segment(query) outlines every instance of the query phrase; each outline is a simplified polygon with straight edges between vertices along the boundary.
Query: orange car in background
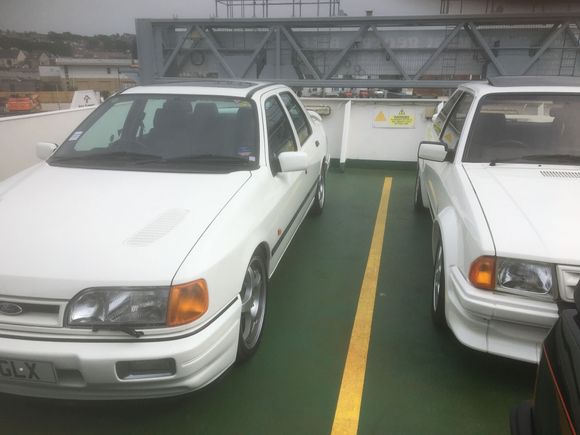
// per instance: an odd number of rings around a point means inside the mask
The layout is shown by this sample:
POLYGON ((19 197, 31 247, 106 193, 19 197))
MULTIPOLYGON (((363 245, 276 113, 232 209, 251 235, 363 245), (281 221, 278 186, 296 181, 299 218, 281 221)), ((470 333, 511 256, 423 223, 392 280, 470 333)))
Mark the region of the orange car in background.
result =
POLYGON ((38 95, 28 95, 24 97, 16 96, 11 96, 8 100, 6 104, 6 111, 10 113, 18 113, 37 112, 41 110, 41 105, 38 98, 38 95))

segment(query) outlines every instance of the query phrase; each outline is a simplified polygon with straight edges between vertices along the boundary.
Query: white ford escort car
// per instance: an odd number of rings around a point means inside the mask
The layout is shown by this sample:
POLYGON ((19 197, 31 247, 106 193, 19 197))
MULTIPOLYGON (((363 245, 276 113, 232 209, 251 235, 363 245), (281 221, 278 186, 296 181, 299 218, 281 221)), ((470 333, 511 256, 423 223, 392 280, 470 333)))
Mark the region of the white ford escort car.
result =
POLYGON ((261 340, 267 297, 267 282, 307 213, 320 214, 325 203, 325 178, 329 161, 326 138, 319 115, 306 111, 291 90, 285 86, 240 82, 200 82, 132 88, 112 97, 95 110, 58 149, 52 144, 39 144, 38 153, 47 160, 0 183, 0 392, 56 398, 99 399, 145 398, 181 394, 207 385, 235 362, 250 358, 261 340))
POLYGON ((433 221, 433 237, 434 276, 432 291, 432 316, 436 325, 450 328, 461 343, 475 349, 523 361, 536 362, 540 359, 542 342, 558 316, 558 305, 573 301, 573 291, 580 283, 580 82, 577 78, 521 77, 490 78, 490 83, 466 84, 457 90, 434 119, 430 141, 422 142, 419 149, 419 165, 415 193, 416 209, 429 208, 433 221))

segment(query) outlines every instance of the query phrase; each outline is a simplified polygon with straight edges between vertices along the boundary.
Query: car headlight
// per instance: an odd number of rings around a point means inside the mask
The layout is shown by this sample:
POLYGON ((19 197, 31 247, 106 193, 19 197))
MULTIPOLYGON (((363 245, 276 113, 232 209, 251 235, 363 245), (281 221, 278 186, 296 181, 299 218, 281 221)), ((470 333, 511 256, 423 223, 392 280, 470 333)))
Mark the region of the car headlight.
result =
POLYGON ((97 288, 85 290, 76 296, 70 303, 68 313, 68 325, 73 326, 123 325, 140 326, 149 326, 164 325, 166 321, 169 291, 169 287, 150 287, 148 288, 97 288))
POLYGON ((469 277, 471 283, 478 288, 488 290, 494 290, 518 294, 552 295, 555 287, 555 274, 553 265, 545 263, 506 258, 500 258, 488 256, 478 257, 471 265, 469 277))
POLYGON ((509 290, 517 290, 535 293, 545 295, 551 293, 554 286, 554 274, 552 265, 544 263, 529 262, 513 259, 499 258, 497 262, 497 284, 498 288, 509 290))
POLYGON ((177 326, 187 324, 201 317, 208 309, 209 301, 207 285, 204 279, 194 281, 169 287, 157 287, 95 288, 84 290, 72 299, 68 308, 67 325, 79 327, 120 326, 120 325, 132 327, 177 326))

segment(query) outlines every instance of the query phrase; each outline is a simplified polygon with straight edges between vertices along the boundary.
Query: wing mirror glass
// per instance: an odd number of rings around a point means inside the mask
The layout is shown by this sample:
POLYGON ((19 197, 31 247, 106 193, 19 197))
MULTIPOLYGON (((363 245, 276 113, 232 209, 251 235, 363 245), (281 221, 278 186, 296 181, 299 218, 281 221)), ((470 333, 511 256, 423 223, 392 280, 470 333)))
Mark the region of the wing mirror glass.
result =
POLYGON ((58 147, 57 145, 53 143, 43 142, 38 142, 36 148, 36 154, 39 159, 44 161, 48 159, 56 150, 58 147))
POLYGON ((420 143, 418 155, 421 159, 438 162, 442 162, 446 160, 448 156, 448 152, 446 143, 441 142, 433 141, 424 141, 420 143))
POLYGON ((283 152, 278 155, 278 159, 280 166, 281 172, 288 172, 305 171, 308 167, 308 156, 305 152, 299 151, 293 151, 289 152, 283 152))

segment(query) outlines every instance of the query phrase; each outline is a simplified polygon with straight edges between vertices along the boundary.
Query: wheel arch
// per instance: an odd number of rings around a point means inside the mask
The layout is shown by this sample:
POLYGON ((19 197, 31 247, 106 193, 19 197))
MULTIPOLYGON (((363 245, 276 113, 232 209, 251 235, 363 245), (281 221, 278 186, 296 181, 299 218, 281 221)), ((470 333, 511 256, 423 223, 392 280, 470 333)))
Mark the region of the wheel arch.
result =
POLYGON ((432 236, 432 256, 433 262, 435 261, 436 249, 438 243, 441 242, 445 256, 447 266, 457 264, 457 260, 459 253, 460 239, 460 230, 457 216, 455 211, 448 206, 439 213, 433 223, 432 236))

